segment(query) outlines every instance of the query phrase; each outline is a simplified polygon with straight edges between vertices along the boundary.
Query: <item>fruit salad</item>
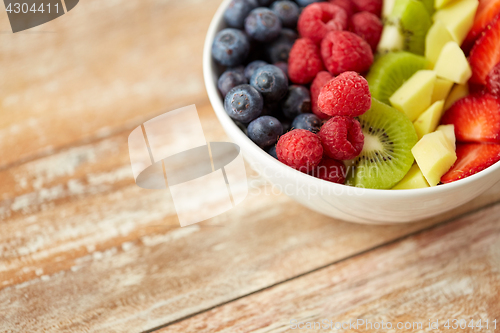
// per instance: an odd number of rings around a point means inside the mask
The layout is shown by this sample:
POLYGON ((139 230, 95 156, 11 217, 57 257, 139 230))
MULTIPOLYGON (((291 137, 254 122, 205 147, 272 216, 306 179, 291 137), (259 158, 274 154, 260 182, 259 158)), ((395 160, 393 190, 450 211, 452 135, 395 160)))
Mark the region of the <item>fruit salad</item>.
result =
POLYGON ((460 180, 481 171, 500 161, 500 0, 283 0, 232 0, 224 14, 226 28, 218 32, 212 44, 212 58, 223 68, 217 85, 227 114, 255 144, 287 166, 326 181, 365 188, 402 190, 432 187, 460 180))

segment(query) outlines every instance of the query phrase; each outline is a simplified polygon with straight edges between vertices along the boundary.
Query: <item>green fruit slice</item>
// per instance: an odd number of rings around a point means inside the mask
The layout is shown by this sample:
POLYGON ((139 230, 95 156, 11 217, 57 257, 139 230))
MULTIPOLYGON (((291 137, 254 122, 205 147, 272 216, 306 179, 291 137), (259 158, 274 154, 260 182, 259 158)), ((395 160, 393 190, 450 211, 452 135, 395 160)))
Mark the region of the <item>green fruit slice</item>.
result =
POLYGON ((395 91, 401 87, 405 81, 409 79, 413 74, 420 70, 430 68, 430 63, 428 60, 421 56, 402 51, 403 52, 388 53, 378 58, 372 66, 366 78, 369 84, 370 90, 372 97, 380 101, 389 105, 390 104, 389 99, 395 91))
POLYGON ((354 165, 354 172, 350 173, 350 178, 346 183, 358 187, 376 189, 390 189, 396 185, 408 172, 413 164, 414 160, 411 150, 418 140, 415 130, 412 123, 406 116, 395 109, 372 98, 372 106, 370 110, 361 116, 359 118, 365 137, 364 147, 360 155, 353 161, 354 165))
POLYGON ((396 25, 402 35, 404 40, 403 45, 403 49, 419 55, 424 55, 425 47, 425 37, 432 23, 431 15, 423 2, 416 0, 396 0, 391 16, 388 19, 386 25, 396 25))

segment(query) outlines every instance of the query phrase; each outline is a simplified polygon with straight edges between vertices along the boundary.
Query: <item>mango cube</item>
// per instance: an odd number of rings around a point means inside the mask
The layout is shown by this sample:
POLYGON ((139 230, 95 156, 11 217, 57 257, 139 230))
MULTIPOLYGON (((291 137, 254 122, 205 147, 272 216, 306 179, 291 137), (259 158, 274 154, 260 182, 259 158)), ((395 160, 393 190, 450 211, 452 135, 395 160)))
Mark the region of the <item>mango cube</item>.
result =
POLYGON ((424 111, 430 106, 432 95, 434 88, 434 84, 436 80, 436 72, 429 70, 419 70, 399 88, 389 99, 391 105, 401 112, 407 115, 412 122, 424 111))
POLYGON ((393 190, 414 189, 430 187, 422 173, 417 164, 414 164, 409 171, 405 176, 396 186, 392 188, 393 190))
POLYGON ((450 125, 441 125, 435 130, 443 132, 453 150, 456 150, 456 138, 454 130, 454 125, 452 124, 448 124, 450 125))
POLYGON ((454 82, 445 79, 437 78, 435 82, 434 88, 431 100, 431 103, 435 103, 436 101, 445 100, 449 94, 453 86, 454 82))
POLYGON ((441 118, 444 105, 444 101, 438 101, 431 105, 425 112, 420 115, 414 123, 414 125, 418 138, 420 139, 425 135, 434 131, 438 125, 441 118))
POLYGON ((434 69, 438 77, 452 81, 459 84, 465 84, 472 75, 472 72, 468 61, 463 51, 456 42, 451 41, 444 46, 435 65, 434 69))
POLYGON ((429 185, 434 186, 438 185, 442 176, 451 168, 457 159, 456 154, 445 135, 442 131, 437 131, 423 136, 412 149, 412 153, 418 165, 429 185))
POLYGON ((427 33, 425 41, 425 57, 434 65, 437 61, 444 45, 453 40, 453 38, 450 33, 446 27, 442 22, 438 20, 433 24, 427 33))
POLYGON ((473 24, 477 8, 479 3, 478 0, 458 0, 453 2, 452 2, 444 7, 439 9, 433 16, 434 21, 441 20, 448 29, 455 42, 461 45, 467 35, 473 24))
POLYGON ((460 99, 469 95, 469 90, 468 85, 466 82, 465 84, 457 85, 454 86, 448 96, 445 102, 444 111, 448 110, 454 103, 460 99))

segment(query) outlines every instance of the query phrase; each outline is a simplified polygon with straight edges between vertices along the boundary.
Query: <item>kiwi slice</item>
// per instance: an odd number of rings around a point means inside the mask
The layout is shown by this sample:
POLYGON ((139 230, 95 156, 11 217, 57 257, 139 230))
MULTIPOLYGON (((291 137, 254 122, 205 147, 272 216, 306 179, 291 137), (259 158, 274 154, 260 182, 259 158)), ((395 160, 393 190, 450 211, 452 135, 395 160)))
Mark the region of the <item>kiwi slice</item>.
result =
POLYGON ((355 160, 351 161, 354 166, 354 171, 349 173, 349 178, 347 184, 358 187, 377 189, 390 189, 398 183, 408 172, 413 164, 414 160, 411 150, 418 140, 417 135, 412 123, 404 114, 389 106, 372 98, 372 106, 370 110, 358 118, 359 119, 365 138, 364 146, 362 152, 355 160))
POLYGON ((366 78, 369 84, 371 95, 376 99, 389 105, 390 104, 389 99, 395 91, 401 87, 404 82, 410 78, 413 74, 419 70, 430 68, 431 64, 426 58, 407 52, 402 51, 400 52, 394 52, 383 55, 378 58, 372 66, 366 78))
POLYGON ((425 47, 425 38, 428 31, 432 24, 431 16, 426 6, 430 6, 430 3, 417 0, 396 0, 391 14, 386 20, 382 34, 380 43, 378 47, 379 52, 384 53, 396 50, 406 50, 419 55, 424 55, 425 47))

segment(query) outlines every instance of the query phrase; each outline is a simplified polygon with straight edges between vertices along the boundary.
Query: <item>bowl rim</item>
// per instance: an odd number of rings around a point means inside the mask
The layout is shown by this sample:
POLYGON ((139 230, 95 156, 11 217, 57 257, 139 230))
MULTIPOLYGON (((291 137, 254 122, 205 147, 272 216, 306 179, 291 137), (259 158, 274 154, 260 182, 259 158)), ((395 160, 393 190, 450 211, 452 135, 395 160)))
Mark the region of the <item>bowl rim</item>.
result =
MULTIPOLYGON (((223 16, 226 8, 232 0, 223 0, 212 19, 206 35, 203 52, 203 74, 206 88, 212 107, 223 127, 231 129, 231 136, 233 136, 238 140, 237 144, 242 144, 249 155, 257 155, 260 160, 264 160, 275 168, 284 168, 283 172, 288 174, 292 172, 294 177, 298 177, 302 182, 311 182, 315 183, 319 186, 325 186, 333 188, 344 187, 347 185, 328 182, 300 172, 280 162, 259 147, 252 141, 244 133, 225 112, 221 96, 216 85, 216 79, 214 74, 217 69, 211 55, 211 47, 216 34, 220 31, 219 28, 223 23, 223 16)), ((395 190, 363 188, 363 195, 373 195, 379 198, 387 199, 402 196, 425 196, 429 194, 438 194, 454 190, 468 185, 481 178, 485 178, 500 169, 500 161, 493 165, 471 176, 453 182, 432 187, 413 189, 395 190)))

